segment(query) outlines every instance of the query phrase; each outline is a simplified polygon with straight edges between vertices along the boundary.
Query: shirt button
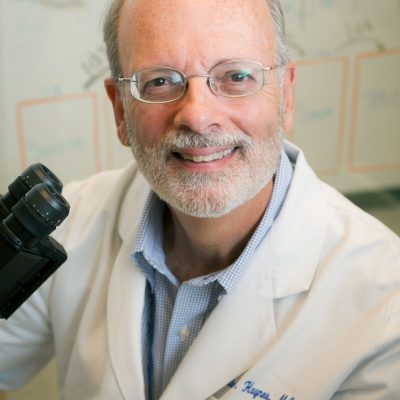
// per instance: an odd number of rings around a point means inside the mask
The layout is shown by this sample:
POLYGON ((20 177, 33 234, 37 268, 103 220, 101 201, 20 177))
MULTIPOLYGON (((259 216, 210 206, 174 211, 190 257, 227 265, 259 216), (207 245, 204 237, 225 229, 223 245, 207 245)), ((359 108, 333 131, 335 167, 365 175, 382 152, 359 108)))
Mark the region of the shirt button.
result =
POLYGON ((184 340, 189 336, 190 332, 190 331, 187 326, 183 327, 179 330, 179 335, 182 340, 184 340))

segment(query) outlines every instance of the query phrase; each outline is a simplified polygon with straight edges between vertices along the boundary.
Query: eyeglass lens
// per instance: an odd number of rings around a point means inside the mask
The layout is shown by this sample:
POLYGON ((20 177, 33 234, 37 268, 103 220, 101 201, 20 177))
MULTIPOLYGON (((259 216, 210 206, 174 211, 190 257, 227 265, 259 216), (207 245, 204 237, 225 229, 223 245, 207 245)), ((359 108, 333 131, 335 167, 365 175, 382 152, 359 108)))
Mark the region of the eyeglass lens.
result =
POLYGON ((219 64, 210 71, 210 78, 213 82, 215 92, 224 96, 232 97, 249 95, 259 90, 263 84, 263 71, 262 66, 254 62, 233 61, 219 64))
POLYGON ((135 73, 132 78, 131 85, 132 95, 139 99, 151 102, 161 102, 179 98, 185 89, 186 79, 180 71, 168 68, 163 68, 155 67, 153 68, 149 68, 135 73))

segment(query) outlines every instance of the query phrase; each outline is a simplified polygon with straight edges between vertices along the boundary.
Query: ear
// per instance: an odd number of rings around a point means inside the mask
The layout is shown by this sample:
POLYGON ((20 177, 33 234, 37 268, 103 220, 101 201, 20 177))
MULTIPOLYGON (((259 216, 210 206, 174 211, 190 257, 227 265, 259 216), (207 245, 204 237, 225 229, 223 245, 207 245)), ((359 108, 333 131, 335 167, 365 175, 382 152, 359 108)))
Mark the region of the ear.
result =
POLYGON ((294 116, 295 106, 295 83, 296 71, 294 62, 289 62, 285 67, 284 89, 285 101, 285 120, 284 127, 285 133, 290 133, 293 127, 294 116))
POLYGON ((126 128, 125 114, 118 82, 113 78, 107 78, 104 82, 105 89, 113 107, 115 120, 117 128, 117 134, 120 141, 124 146, 130 146, 126 128))

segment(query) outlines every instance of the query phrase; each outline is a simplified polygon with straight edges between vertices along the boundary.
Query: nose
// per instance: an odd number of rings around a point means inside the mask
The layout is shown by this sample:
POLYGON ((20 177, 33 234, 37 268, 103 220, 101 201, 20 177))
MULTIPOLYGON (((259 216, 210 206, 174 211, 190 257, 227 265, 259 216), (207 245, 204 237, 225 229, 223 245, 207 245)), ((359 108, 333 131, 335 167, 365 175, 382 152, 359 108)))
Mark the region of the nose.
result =
POLYGON ((217 127, 221 126, 223 115, 220 104, 218 104, 218 98, 209 88, 207 79, 209 75, 197 75, 188 77, 188 86, 185 95, 177 104, 177 110, 174 119, 175 127, 179 129, 188 129, 198 133, 206 134, 217 127))

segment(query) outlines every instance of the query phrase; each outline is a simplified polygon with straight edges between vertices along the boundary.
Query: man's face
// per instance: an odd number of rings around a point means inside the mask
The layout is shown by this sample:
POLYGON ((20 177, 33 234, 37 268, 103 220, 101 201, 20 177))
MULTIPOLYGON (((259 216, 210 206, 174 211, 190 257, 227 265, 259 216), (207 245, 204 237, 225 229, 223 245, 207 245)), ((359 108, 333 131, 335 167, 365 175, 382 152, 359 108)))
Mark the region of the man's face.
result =
MULTIPOLYGON (((127 84, 124 91, 124 124, 120 125, 124 131, 120 135, 125 142, 126 137, 130 135, 132 150, 141 170, 157 194, 171 206, 187 214, 199 217, 218 217, 243 204, 264 189, 274 174, 280 154, 284 127, 282 114, 291 112, 291 104, 282 102, 277 70, 266 73, 267 83, 260 92, 247 97, 237 98, 227 98, 213 94, 208 87, 206 78, 199 76, 190 79, 186 97, 172 103, 162 104, 147 104, 136 101, 130 95, 127 84)), ((242 0, 189 2, 185 0, 127 1, 122 11, 120 30, 120 57, 124 76, 131 76, 134 71, 156 65, 173 67, 182 70, 187 76, 206 74, 215 65, 223 60, 244 59, 258 61, 267 67, 277 63, 272 23, 265 0, 242 0)))

